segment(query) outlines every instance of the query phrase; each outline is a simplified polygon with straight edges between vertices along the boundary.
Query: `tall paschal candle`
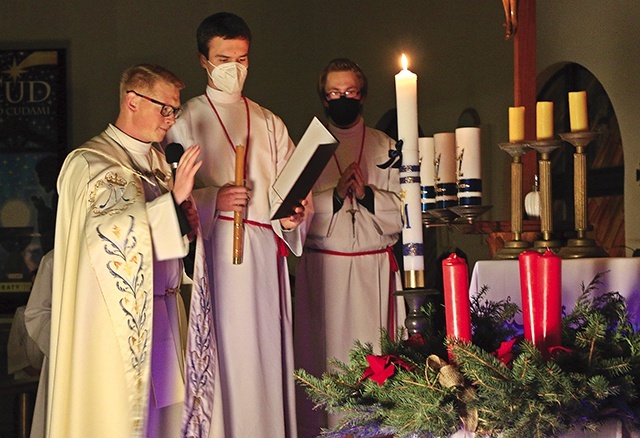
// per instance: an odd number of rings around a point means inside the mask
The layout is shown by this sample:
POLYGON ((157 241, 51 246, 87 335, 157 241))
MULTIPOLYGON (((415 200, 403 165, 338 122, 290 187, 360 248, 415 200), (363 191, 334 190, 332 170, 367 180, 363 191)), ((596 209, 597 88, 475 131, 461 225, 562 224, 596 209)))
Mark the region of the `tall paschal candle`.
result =
POLYGON ((402 230, 403 252, 403 260, 405 275, 405 288, 419 288, 424 287, 424 267, 422 223, 419 164, 417 102, 417 75, 408 70, 408 61, 404 53, 401 59, 402 69, 395 77, 398 138, 403 141, 402 150, 402 161, 400 169, 400 177, 401 199, 403 203, 403 226, 402 230))
POLYGON ((472 341, 468 273, 468 267, 465 259, 457 256, 457 254, 453 253, 447 258, 442 261, 443 278, 444 300, 447 336, 468 342, 472 341))

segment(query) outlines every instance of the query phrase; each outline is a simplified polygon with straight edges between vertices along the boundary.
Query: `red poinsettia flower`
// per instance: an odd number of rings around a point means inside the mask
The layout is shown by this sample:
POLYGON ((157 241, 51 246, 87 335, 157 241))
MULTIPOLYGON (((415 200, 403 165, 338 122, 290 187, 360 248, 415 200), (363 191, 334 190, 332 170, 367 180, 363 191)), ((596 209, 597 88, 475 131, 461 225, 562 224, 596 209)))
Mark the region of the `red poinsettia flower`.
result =
POLYGON ((513 347, 517 341, 518 341, 519 337, 515 337, 507 341, 502 342, 499 348, 491 354, 494 356, 504 364, 508 366, 514 357, 513 351, 513 347))
POLYGON ((406 370, 410 370, 414 368, 414 366, 408 362, 394 355, 377 356, 368 354, 366 358, 369 364, 369 365, 364 372, 360 380, 361 381, 367 378, 374 380, 381 387, 388 378, 395 374, 396 366, 399 366, 406 370))

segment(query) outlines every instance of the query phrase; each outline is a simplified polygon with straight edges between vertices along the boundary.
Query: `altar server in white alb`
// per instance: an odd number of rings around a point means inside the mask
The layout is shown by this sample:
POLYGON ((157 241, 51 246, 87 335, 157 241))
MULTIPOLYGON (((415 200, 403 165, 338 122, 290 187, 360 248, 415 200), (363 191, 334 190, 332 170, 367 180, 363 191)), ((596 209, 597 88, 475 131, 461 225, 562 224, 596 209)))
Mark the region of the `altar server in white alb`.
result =
POLYGON ((175 141, 184 145, 201 144, 203 165, 196 175, 196 188, 193 193, 200 216, 210 270, 220 364, 221 397, 226 433, 215 438, 295 437, 292 320, 291 299, 285 255, 289 249, 297 255, 301 253, 306 224, 305 217, 310 217, 310 205, 304 201, 293 216, 277 220, 270 220, 280 203, 271 187, 294 148, 282 119, 242 95, 242 91, 248 68, 251 33, 245 22, 238 16, 228 13, 216 13, 203 20, 197 31, 200 64, 207 74, 207 85, 205 93, 188 101, 183 114, 167 137, 167 141, 175 141), (242 264, 233 264, 234 211, 243 211, 244 220, 242 264), (244 171, 246 185, 235 185, 236 148, 239 144, 245 146, 246 156, 244 171))
POLYGON ((46 402, 48 379, 48 359, 50 350, 51 324, 51 309, 53 262, 53 249, 44 255, 39 264, 36 276, 34 280, 24 314, 25 318, 25 326, 29 336, 36 344, 44 356, 40 376, 33 414, 30 434, 30 438, 38 438, 45 437, 46 402))
POLYGON ((188 233, 198 228, 182 205, 190 196, 198 165, 199 146, 185 150, 178 164, 174 182, 171 168, 157 148, 180 112, 180 90, 184 85, 174 74, 159 66, 142 63, 123 72, 120 84, 120 110, 115 124, 110 124, 103 132, 70 153, 63 166, 58 182, 59 199, 55 237, 51 307, 51 333, 46 435, 51 438, 122 437, 162 437, 195 436, 193 430, 209 430, 216 368, 210 294, 207 289, 203 247, 196 251, 194 277, 186 354, 184 344, 186 316, 179 289, 183 271, 182 259, 188 252, 188 233))
MULTIPOLYGON (((320 75, 317 91, 329 117, 329 130, 341 143, 313 189, 315 212, 296 275, 295 336, 296 366, 318 376, 327 369, 327 359, 333 357, 346 362, 355 340, 379 345, 380 329, 385 328, 393 333, 398 322, 404 319, 404 303, 392 296, 400 281, 392 248, 398 239, 402 228, 398 170, 391 165, 383 169, 376 165, 388 162, 389 150, 395 150, 395 141, 380 131, 366 127, 361 112, 367 93, 367 77, 356 63, 347 59, 335 59, 324 68, 320 75)), ((326 426, 326 413, 311 410, 312 406, 300 388, 298 395, 298 421, 300 437, 318 436, 321 426, 326 426)))

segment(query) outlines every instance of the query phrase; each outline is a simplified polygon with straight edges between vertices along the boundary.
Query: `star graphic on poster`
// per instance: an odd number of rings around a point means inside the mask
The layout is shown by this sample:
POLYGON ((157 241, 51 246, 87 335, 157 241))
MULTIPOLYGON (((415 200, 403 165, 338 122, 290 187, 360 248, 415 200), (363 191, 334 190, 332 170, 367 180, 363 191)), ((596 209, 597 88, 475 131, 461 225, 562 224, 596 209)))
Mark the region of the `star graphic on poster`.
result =
POLYGON ((55 65, 58 61, 58 56, 56 51, 35 51, 29 55, 18 64, 15 57, 12 64, 9 69, 2 71, 11 77, 14 82, 23 74, 27 72, 26 68, 35 66, 50 65, 55 65))
POLYGON ((19 78, 21 74, 26 73, 27 70, 21 67, 21 65, 17 64, 16 60, 14 59, 12 64, 9 69, 2 71, 7 74, 11 77, 14 82, 19 78))

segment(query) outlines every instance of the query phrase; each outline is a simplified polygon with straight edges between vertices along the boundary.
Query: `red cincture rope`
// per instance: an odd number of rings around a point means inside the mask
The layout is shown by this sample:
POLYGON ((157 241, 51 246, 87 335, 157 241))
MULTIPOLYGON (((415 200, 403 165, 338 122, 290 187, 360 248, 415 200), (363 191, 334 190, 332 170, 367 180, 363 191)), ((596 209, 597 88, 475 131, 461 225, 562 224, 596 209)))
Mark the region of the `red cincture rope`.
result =
MULTIPOLYGON (((278 250, 278 256, 286 257, 290 254, 288 247, 282 238, 280 238, 274 231, 274 237, 275 237, 278 250)), ((267 229, 273 231, 271 224, 262 223, 255 221, 247 219, 243 219, 243 223, 250 225, 259 227, 267 229)), ((233 218, 227 216, 219 215, 218 218, 222 220, 233 221, 233 218)))
POLYGON ((343 252, 323 249, 305 248, 305 250, 324 254, 348 257, 353 257, 387 253, 390 265, 389 286, 389 303, 387 323, 390 336, 392 340, 395 340, 396 325, 395 316, 395 298, 393 294, 395 290, 395 278, 394 273, 398 272, 399 268, 393 252, 393 246, 389 246, 383 249, 358 252, 343 252))

